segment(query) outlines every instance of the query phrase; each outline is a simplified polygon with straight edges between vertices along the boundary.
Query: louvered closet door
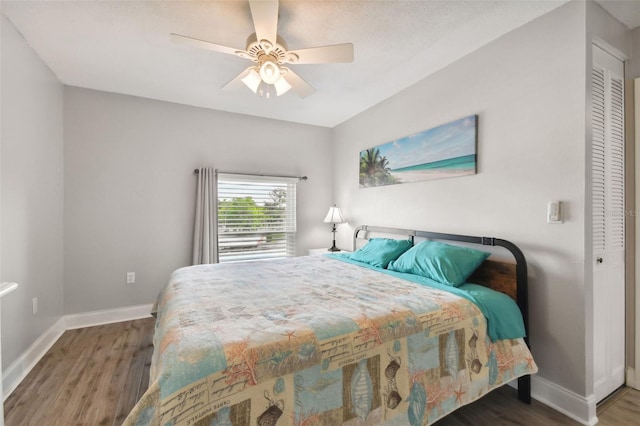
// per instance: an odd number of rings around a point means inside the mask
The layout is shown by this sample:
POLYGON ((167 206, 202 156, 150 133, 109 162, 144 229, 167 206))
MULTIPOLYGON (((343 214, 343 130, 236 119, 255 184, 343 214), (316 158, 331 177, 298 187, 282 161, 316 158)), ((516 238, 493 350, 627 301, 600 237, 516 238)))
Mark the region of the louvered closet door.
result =
POLYGON ((591 184, 593 221, 592 226, 594 309, 594 392, 598 402, 624 384, 625 366, 625 245, 624 232, 625 228, 624 191, 624 97, 623 62, 594 45, 593 50, 592 88, 592 180, 591 184))

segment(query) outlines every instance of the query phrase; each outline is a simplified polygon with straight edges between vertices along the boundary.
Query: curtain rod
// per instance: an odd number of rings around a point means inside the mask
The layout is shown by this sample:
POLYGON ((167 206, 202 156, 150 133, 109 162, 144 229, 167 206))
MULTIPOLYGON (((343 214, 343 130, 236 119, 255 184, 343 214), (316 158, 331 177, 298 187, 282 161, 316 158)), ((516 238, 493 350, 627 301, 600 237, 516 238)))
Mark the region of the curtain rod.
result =
MULTIPOLYGON (((292 176, 270 175, 266 174, 244 173, 220 171, 216 169, 216 174, 221 173, 225 174, 240 175, 250 175, 263 177, 286 178, 296 178, 304 181, 308 180, 308 176, 292 176)), ((195 174, 199 174, 199 169, 194 169, 193 173, 195 174)))

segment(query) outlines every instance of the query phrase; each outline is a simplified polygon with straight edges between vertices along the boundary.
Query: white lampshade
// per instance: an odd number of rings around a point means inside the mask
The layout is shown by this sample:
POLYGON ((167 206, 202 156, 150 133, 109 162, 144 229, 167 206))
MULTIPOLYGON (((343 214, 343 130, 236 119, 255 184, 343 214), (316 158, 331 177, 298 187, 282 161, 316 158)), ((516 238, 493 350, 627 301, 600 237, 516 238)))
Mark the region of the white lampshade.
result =
POLYGON ((285 80, 283 76, 280 76, 280 77, 274 84, 277 96, 279 96, 287 92, 291 89, 292 86, 285 80))
POLYGON ((241 79, 242 82, 251 90, 255 93, 257 93, 258 88, 262 80, 261 81, 260 74, 254 69, 252 69, 246 76, 241 79))
POLYGON ((338 207, 334 205, 334 206, 330 207, 329 211, 324 219, 324 223, 335 223, 333 224, 345 223, 346 221, 343 216, 341 211, 338 207))

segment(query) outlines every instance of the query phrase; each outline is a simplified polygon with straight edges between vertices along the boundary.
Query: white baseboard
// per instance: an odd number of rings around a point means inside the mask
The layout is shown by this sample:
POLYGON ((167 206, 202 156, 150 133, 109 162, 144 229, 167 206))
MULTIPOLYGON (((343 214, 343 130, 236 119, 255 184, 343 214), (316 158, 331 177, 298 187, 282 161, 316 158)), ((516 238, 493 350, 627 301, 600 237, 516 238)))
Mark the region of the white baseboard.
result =
POLYGON ((46 331, 15 361, 2 373, 3 402, 15 390, 20 383, 35 366, 38 362, 61 336, 67 330, 126 321, 149 317, 153 304, 147 304, 109 310, 104 310, 63 316, 51 327, 46 331))
POLYGON ((67 315, 63 316, 65 329, 68 330, 106 324, 132 320, 150 317, 153 304, 146 304, 123 308, 95 311, 91 312, 67 315))
POLYGON ((631 367, 627 367, 626 376, 626 385, 633 388, 637 390, 640 390, 640 370, 637 370, 631 367))
POLYGON ((545 379, 537 375, 533 375, 531 380, 532 384, 532 397, 538 401, 548 406, 582 424, 590 426, 595 425, 598 421, 596 414, 596 402, 594 394, 586 397, 577 394, 545 379))
POLYGON ((7 398, 15 389, 19 384, 53 345, 62 335, 65 331, 63 318, 62 317, 32 343, 23 354, 10 365, 6 370, 2 372, 2 378, 3 400, 7 398))

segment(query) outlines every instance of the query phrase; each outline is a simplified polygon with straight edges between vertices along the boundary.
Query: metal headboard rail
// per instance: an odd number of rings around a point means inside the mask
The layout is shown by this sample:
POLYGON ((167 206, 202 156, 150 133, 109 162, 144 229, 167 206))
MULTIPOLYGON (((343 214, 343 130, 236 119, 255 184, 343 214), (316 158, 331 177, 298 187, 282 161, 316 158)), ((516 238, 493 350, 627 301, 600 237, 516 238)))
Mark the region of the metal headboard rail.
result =
MULTIPOLYGON (((526 334, 525 341, 529 346, 528 334, 529 330, 528 313, 528 276, 526 260, 523 253, 519 247, 509 241, 492 237, 483 237, 453 234, 413 230, 362 225, 355 229, 353 239, 353 248, 356 249, 356 242, 358 235, 361 231, 388 234, 404 235, 409 236, 413 246, 416 237, 437 240, 447 240, 489 246, 497 246, 502 247, 509 251, 513 256, 516 262, 516 302, 521 311, 526 334)), ((530 392, 530 375, 518 378, 518 398, 524 402, 530 403, 531 399, 530 392)))

